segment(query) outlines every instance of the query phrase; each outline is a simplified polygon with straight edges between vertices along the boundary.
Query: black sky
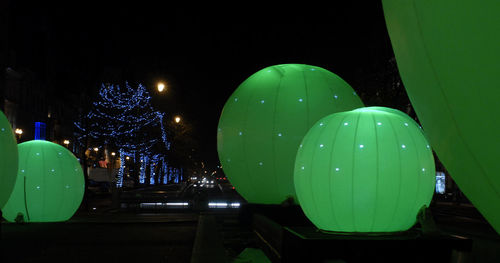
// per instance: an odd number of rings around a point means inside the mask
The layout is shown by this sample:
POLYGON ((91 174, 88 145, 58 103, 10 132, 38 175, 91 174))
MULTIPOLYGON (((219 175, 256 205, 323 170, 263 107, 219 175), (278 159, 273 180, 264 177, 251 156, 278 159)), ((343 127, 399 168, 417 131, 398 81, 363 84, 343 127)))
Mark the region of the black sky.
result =
POLYGON ((273 6, 255 2, 251 5, 241 3, 232 7, 207 5, 175 6, 134 3, 98 4, 94 5, 84 2, 61 5, 41 3, 29 4, 16 2, 11 5, 9 43, 16 53, 18 67, 28 67, 37 72, 55 89, 64 92, 71 90, 85 90, 94 95, 100 83, 112 80, 121 84, 126 80, 134 84, 139 82, 154 90, 154 83, 159 80, 167 81, 170 93, 163 95, 154 94, 157 107, 171 114, 181 112, 186 122, 192 123, 204 158, 213 164, 217 161, 216 146, 216 129, 219 115, 226 100, 243 80, 260 69, 270 65, 286 63, 301 63, 319 66, 336 73, 352 85, 356 91, 370 95, 375 92, 376 87, 364 86, 363 75, 377 70, 393 55, 385 25, 381 4, 377 1, 365 1, 344 5, 337 3, 316 4, 312 2, 303 3, 299 5, 273 6))

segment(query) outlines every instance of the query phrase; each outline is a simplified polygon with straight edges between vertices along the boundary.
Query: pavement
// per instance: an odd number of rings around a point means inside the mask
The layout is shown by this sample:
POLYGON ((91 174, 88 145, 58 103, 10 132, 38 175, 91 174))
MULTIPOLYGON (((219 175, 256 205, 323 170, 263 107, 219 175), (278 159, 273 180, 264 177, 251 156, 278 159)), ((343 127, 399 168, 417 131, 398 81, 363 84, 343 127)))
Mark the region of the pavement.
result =
MULTIPOLYGON (((198 189, 164 186, 130 191, 123 196, 122 202, 140 202, 178 200, 181 198, 190 202, 190 209, 159 210, 153 211, 120 209, 113 205, 110 194, 96 195, 67 222, 18 224, 2 222, 2 232, 0 262, 107 262, 270 262, 258 245, 258 240, 250 224, 241 224, 241 215, 237 209, 208 209, 204 203, 213 200, 242 200, 234 191, 221 191, 216 188, 202 190, 198 189)), ((500 262, 500 237, 472 205, 446 202, 434 202, 430 207, 438 228, 447 234, 472 239, 473 245, 470 252, 453 254, 453 262, 500 262)))

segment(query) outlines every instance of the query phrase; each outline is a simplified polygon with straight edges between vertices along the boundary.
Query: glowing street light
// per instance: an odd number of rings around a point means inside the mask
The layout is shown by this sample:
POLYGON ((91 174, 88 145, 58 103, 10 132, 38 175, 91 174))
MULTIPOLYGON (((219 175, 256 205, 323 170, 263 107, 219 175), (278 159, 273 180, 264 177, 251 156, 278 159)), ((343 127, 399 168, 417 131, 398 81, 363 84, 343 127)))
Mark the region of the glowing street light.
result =
POLYGON ((111 155, 114 156, 117 154, 115 152, 111 152, 111 155))
POLYGON ((67 147, 70 143, 70 141, 66 139, 63 141, 63 145, 64 143, 67 147))
POLYGON ((19 142, 23 133, 23 130, 19 128, 16 128, 14 132, 15 132, 16 141, 17 139, 19 142))
POLYGON ((157 88, 159 92, 162 92, 165 88, 165 84, 160 82, 160 83, 157 84, 157 88))
POLYGON ((100 148, 96 147, 92 149, 96 152, 100 151, 99 150, 99 149, 100 148))
POLYGON ((174 119, 174 120, 176 123, 180 123, 181 119, 181 117, 180 116, 176 116, 174 119))

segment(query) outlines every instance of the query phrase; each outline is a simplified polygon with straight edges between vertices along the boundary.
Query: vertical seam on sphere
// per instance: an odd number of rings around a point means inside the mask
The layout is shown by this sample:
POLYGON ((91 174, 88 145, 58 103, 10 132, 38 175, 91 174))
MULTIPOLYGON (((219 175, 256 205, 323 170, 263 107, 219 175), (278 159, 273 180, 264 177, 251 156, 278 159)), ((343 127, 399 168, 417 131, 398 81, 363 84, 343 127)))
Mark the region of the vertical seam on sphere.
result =
POLYGON ((357 229, 355 219, 355 215, 354 202, 355 198, 354 193, 354 182, 355 172, 354 174, 355 168, 355 162, 356 146, 359 122, 360 117, 360 113, 358 111, 357 113, 357 117, 354 129, 355 129, 355 131, 353 143, 352 164, 351 190, 351 204, 352 220, 355 231, 357 231, 357 229))
MULTIPOLYGON (((250 198, 247 199, 255 199, 256 194, 257 192, 255 188, 254 183, 255 177, 249 168, 248 161, 248 155, 245 144, 245 139, 244 141, 242 137, 241 139, 242 141, 241 145, 243 153, 243 160, 242 161, 245 167, 246 174, 249 178, 251 183, 249 188, 253 190, 249 191, 247 192, 250 193, 250 198)), ((255 97, 255 92, 252 92, 244 110, 245 110, 243 125, 244 127, 243 132, 247 134, 248 134, 248 109, 250 104, 251 104, 255 97)), ((260 75, 257 76, 259 80, 263 77, 260 75)))
POLYGON ((373 231, 373 229, 375 222, 377 210, 377 204, 379 192, 379 168, 380 170, 379 163, 379 152, 378 137, 377 126, 375 118, 373 112, 370 112, 373 122, 373 126, 375 138, 376 156, 375 155, 376 161, 376 172, 375 193, 375 201, 374 212, 371 225, 370 227, 370 231, 373 231))
MULTIPOLYGON (((329 162, 329 167, 328 172, 329 172, 328 176, 329 180, 329 194, 330 198, 329 203, 330 201, 330 206, 333 217, 334 220, 338 228, 340 225, 336 216, 335 210, 333 207, 332 190, 332 176, 336 174, 332 172, 333 154, 334 149, 337 139, 337 137, 338 131, 344 122, 344 121, 348 116, 349 115, 345 115, 341 120, 338 125, 333 137, 333 140, 331 146, 329 162)), ((325 129, 327 128, 326 126, 325 129)))
MULTIPOLYGON (((329 225, 324 223, 324 219, 318 211, 320 210, 317 206, 317 202, 315 201, 315 197, 314 193, 315 193, 313 186, 313 171, 314 173, 313 169, 315 165, 311 165, 310 169, 311 171, 309 178, 311 191, 311 197, 313 202, 317 217, 319 218, 322 226, 326 226, 329 225)), ((313 150, 311 158, 314 161, 316 153, 320 150, 315 146, 317 146, 319 141, 321 138, 322 134, 324 134, 325 130, 326 129, 322 129, 319 133, 317 138, 312 148, 313 150)))
MULTIPOLYGON (((417 200, 419 200, 419 192, 421 185, 422 175, 421 177, 420 172, 421 162, 419 156, 419 150, 416 143, 414 138, 413 135, 414 132, 410 132, 410 125, 407 130, 407 132, 413 144, 413 148, 416 155, 417 163, 417 170, 412 173, 416 173, 417 182, 416 195, 414 199, 414 203, 412 207, 412 212, 415 211, 416 205, 418 205, 417 200)), ((419 135, 421 134, 421 130, 418 130, 419 135)), ((420 207, 416 208, 419 209, 419 208, 420 207)), ((412 125, 414 124, 409 124, 412 125)))
POLYGON ((401 187, 402 179, 402 169, 401 165, 402 165, 401 159, 400 142, 400 141, 394 126, 390 118, 387 118, 388 122, 392 129, 392 131, 396 139, 396 144, 395 146, 397 150, 398 154, 399 174, 398 172, 399 177, 399 181, 398 194, 396 200, 396 205, 393 213, 391 219, 391 223, 386 227, 388 228, 391 226, 394 221, 395 217, 396 214, 400 205, 401 187))
MULTIPOLYGON (((23 187, 24 194, 23 196, 25 207, 26 216, 28 220, 28 222, 31 221, 30 219, 28 205, 27 201, 26 184, 27 177, 25 176, 28 174, 27 171, 27 167, 25 167, 25 171, 23 175, 24 186, 23 187)), ((28 160, 28 157, 31 153, 33 149, 31 148, 28 149, 30 150, 26 152, 25 157, 25 158, 21 160, 28 160)), ((15 216, 17 216, 16 214, 15 216)))
MULTIPOLYGON (((281 88, 282 80, 284 75, 280 75, 280 77, 278 87, 276 91, 275 101, 273 109, 273 124, 271 138, 272 151, 272 155, 273 161, 271 162, 273 166, 273 176, 276 183, 277 188, 278 192, 278 197, 279 199, 282 194, 282 189, 280 186, 279 179, 278 181, 276 170, 276 165, 277 167, 276 160, 279 158, 276 158, 276 144, 275 140, 276 130, 275 132, 276 124, 276 111, 279 94, 281 88)), ((283 192, 285 195, 287 194, 283 192)))
POLYGON ((310 106, 309 102, 308 85, 307 87, 306 75, 303 69, 302 71, 303 79, 305 92, 306 108, 306 125, 309 129, 312 125, 310 123, 310 113, 309 106, 310 106))
MULTIPOLYGON (((46 221, 46 212, 45 214, 46 207, 45 209, 46 193, 49 192, 45 190, 47 186, 46 178, 47 177, 42 175, 43 185, 41 192, 41 197, 42 195, 41 201, 42 203, 41 208, 42 206, 41 212, 40 221, 46 221)), ((44 146, 40 147, 40 153, 42 161, 41 163, 42 165, 42 171, 46 171, 47 167, 46 167, 44 147, 42 147, 44 146)))
MULTIPOLYGON (((67 176, 63 176, 63 163, 67 164, 71 163, 70 160, 59 160, 58 164, 59 168, 59 173, 61 176, 60 182, 62 183, 62 197, 64 197, 57 201, 59 201, 58 221, 60 217, 61 219, 61 213, 63 213, 61 207, 63 207, 65 202, 68 202, 68 198, 72 196, 68 197, 67 192, 67 190, 65 190, 65 183, 68 179, 70 175, 68 174, 67 176)), ((58 152, 57 148, 59 147, 54 147, 55 155, 58 156, 58 152)), ((62 155, 60 159, 64 158, 62 155)), ((54 176, 56 175, 55 173, 54 176)))

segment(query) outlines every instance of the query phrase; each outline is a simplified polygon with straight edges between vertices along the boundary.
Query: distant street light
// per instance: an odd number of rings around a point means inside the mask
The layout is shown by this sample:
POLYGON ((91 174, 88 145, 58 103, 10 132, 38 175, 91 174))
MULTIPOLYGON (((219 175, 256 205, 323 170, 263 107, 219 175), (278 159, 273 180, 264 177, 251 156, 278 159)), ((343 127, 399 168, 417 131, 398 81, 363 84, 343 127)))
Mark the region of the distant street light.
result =
POLYGON ((70 143, 70 141, 66 139, 63 141, 63 144, 67 145, 66 146, 67 148, 70 143))
POLYGON ((174 120, 176 123, 180 123, 181 119, 181 117, 180 116, 176 116, 174 119, 174 120))
POLYGON ((111 152, 111 155, 114 156, 117 154, 115 152, 111 152))
POLYGON ((162 92, 165 88, 165 84, 160 82, 160 83, 157 84, 157 88, 159 92, 162 92))
POLYGON ((19 140, 20 140, 23 133, 23 130, 19 128, 17 128, 15 129, 16 139, 19 140))
POLYGON ((96 147, 92 149, 96 152, 98 152, 99 148, 97 147, 96 147))

